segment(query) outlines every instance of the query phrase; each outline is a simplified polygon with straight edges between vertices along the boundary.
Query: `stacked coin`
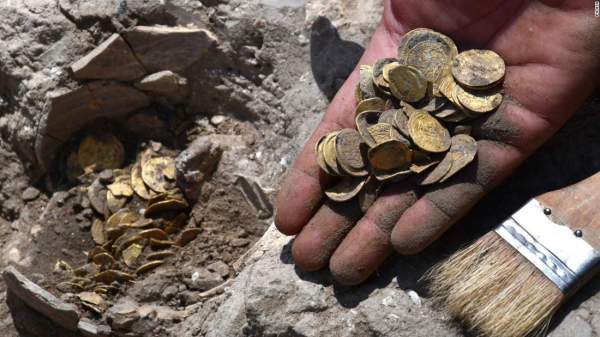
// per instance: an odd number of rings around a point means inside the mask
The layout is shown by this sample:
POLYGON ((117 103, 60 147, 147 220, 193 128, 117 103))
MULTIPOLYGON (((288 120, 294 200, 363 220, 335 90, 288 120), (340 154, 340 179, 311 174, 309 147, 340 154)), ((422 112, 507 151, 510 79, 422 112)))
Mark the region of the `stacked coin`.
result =
POLYGON ((403 37, 398 50, 398 57, 380 59, 372 65, 361 65, 359 82, 356 87, 355 95, 358 102, 355 112, 356 129, 337 130, 323 136, 315 146, 317 161, 320 167, 328 174, 342 177, 338 184, 326 190, 325 194, 333 201, 343 202, 357 197, 361 208, 364 212, 374 201, 385 182, 394 181, 416 174, 422 186, 446 181, 474 160, 477 152, 477 142, 470 134, 470 121, 479 116, 494 111, 501 104, 503 97, 501 84, 505 74, 505 63, 499 55, 489 50, 469 50, 459 53, 455 44, 449 37, 429 29, 419 28, 409 32, 403 37))
POLYGON ((78 156, 86 175, 90 175, 99 168, 113 168, 112 175, 108 177, 99 174, 87 188, 87 196, 92 207, 99 217, 92 224, 90 231, 95 247, 87 252, 88 264, 73 269, 67 261, 58 260, 56 268, 66 270, 66 280, 56 285, 60 291, 78 294, 79 303, 85 308, 97 313, 103 312, 108 306, 106 300, 108 295, 119 291, 121 283, 133 281, 140 275, 165 263, 166 259, 174 256, 179 249, 196 238, 201 230, 195 227, 187 228, 189 206, 175 182, 175 161, 172 156, 159 153, 150 148, 143 152, 132 165, 122 169, 115 168, 122 165, 124 158, 121 154, 123 147, 114 135, 93 135, 85 138, 79 147, 78 156), (107 157, 106 153, 117 153, 117 155, 107 157))

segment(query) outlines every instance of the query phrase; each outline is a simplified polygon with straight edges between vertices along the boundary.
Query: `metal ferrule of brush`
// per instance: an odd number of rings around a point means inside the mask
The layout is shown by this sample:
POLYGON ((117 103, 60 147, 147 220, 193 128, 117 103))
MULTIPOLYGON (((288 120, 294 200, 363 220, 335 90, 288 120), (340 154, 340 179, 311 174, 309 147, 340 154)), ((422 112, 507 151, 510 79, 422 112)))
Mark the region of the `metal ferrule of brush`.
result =
POLYGON ((600 265, 600 253, 584 240, 584 236, 576 235, 572 228, 556 223, 550 218, 548 210, 544 211, 544 207, 536 199, 532 199, 499 226, 495 230, 503 239, 535 266, 565 294, 569 294, 575 291, 593 274, 595 269, 600 265))

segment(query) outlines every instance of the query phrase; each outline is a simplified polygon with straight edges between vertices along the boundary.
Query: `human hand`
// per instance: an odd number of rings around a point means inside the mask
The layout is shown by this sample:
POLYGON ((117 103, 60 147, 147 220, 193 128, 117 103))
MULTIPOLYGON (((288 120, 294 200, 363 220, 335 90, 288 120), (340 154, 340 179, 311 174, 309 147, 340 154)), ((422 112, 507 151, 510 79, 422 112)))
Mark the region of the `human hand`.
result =
POLYGON ((275 223, 282 234, 297 235, 292 250, 295 262, 302 270, 313 271, 329 266, 337 281, 347 285, 361 283, 388 257, 394 247, 400 254, 414 254, 425 248, 465 214, 489 191, 509 175, 528 156, 565 123, 598 83, 600 72, 600 18, 593 18, 593 4, 584 0, 548 1, 498 0, 481 1, 473 0, 441 1, 427 0, 386 0, 383 18, 359 64, 371 64, 383 57, 394 57, 402 35, 413 28, 426 27, 450 36, 462 50, 470 48, 491 49, 503 56, 507 67, 504 83, 504 101, 497 111, 474 121, 473 133, 478 142, 478 154, 475 161, 447 182, 431 187, 419 187, 407 180, 387 185, 375 202, 363 216, 356 202, 334 203, 323 199, 323 191, 335 181, 319 169, 314 152, 314 144, 322 135, 341 128, 354 127, 355 89, 359 72, 354 71, 332 101, 321 122, 298 156, 283 183, 277 199, 275 223))

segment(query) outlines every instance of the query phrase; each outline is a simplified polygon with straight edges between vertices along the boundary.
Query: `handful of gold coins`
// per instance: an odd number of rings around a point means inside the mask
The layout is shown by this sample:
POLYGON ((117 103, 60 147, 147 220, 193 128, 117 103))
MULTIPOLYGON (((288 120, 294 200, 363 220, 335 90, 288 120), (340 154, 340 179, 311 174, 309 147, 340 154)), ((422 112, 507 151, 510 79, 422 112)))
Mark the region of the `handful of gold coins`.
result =
POLYGON ((66 261, 58 260, 56 267, 67 272, 68 279, 58 284, 57 288, 61 291, 69 293, 76 293, 80 304, 92 312, 101 313, 108 307, 107 296, 120 290, 122 284, 133 281, 142 274, 164 264, 166 260, 174 256, 179 249, 195 239, 200 232, 200 228, 187 228, 189 205, 175 182, 176 175, 175 160, 171 154, 166 155, 149 148, 143 152, 133 164, 125 168, 120 168, 124 160, 123 146, 115 136, 103 134, 85 137, 81 143, 77 156, 81 168, 90 176, 95 170, 112 169, 112 175, 98 174, 86 190, 90 204, 99 217, 92 224, 90 231, 95 247, 86 252, 88 263, 78 268, 72 268, 66 261))
POLYGON ((343 202, 357 197, 363 213, 374 202, 383 184, 413 175, 419 175, 421 185, 429 185, 447 180, 473 161, 477 152, 477 142, 470 134, 470 121, 479 116, 493 111, 501 104, 503 97, 501 84, 505 74, 505 63, 497 53, 489 50, 469 50, 459 53, 455 44, 449 37, 429 29, 419 28, 409 32, 403 37, 398 50, 398 57, 380 59, 372 65, 360 65, 360 79, 355 92, 357 103, 355 114, 356 129, 347 128, 326 134, 315 145, 317 163, 327 174, 342 177, 339 183, 325 191, 326 196, 333 201, 343 202))

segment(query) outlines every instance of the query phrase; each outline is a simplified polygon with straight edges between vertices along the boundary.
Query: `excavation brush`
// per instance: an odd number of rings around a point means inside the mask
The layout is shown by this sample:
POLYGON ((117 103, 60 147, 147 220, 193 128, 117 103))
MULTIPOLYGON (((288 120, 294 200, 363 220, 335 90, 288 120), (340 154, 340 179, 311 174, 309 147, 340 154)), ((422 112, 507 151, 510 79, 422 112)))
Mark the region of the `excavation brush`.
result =
POLYGON ((597 273, 600 262, 600 172, 593 176, 572 186, 544 194, 532 199, 501 224, 471 245, 459 251, 433 269, 428 275, 432 295, 440 301, 452 315, 462 321, 480 336, 495 337, 525 337, 545 335, 552 316, 563 303, 597 273))

